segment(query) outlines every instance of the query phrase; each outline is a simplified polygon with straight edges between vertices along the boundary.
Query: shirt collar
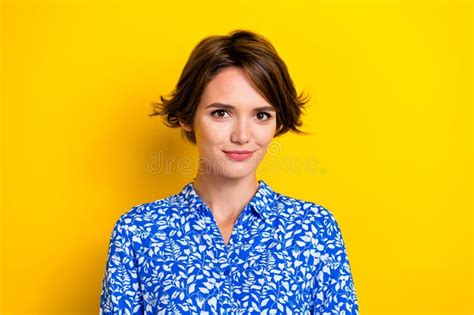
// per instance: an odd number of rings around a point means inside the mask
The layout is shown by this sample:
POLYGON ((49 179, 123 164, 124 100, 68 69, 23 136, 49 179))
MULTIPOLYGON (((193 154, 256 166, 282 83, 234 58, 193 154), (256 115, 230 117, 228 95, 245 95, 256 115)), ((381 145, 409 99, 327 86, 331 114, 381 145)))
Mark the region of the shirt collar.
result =
MULTIPOLYGON (((267 220, 269 217, 272 208, 269 206, 275 201, 277 194, 264 180, 258 180, 259 185, 256 192, 248 204, 262 219, 267 220)), ((182 190, 178 194, 178 196, 182 197, 188 206, 189 210, 196 209, 202 209, 205 204, 200 197, 194 187, 193 182, 190 182, 183 186, 182 190)))

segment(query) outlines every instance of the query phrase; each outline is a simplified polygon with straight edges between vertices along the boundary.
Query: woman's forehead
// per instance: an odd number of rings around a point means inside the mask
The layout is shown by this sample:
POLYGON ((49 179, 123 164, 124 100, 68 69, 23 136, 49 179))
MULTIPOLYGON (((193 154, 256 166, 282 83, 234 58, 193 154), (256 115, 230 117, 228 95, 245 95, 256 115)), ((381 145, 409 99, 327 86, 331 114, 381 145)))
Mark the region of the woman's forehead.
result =
POLYGON ((233 107, 235 109, 241 107, 255 107, 272 106, 265 99, 254 85, 245 72, 239 68, 229 67, 218 73, 205 87, 201 100, 205 107, 211 104, 216 103, 228 108, 233 107))

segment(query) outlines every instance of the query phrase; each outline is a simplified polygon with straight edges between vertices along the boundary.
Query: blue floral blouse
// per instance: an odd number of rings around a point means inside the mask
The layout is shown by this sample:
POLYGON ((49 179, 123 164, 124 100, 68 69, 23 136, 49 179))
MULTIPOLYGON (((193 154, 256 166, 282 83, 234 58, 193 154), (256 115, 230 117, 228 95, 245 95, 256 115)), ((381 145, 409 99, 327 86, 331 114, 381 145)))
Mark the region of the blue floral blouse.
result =
POLYGON ((258 190, 242 211, 234 227, 229 241, 226 245, 209 207, 203 202, 190 182, 178 193, 163 199, 135 206, 120 216, 113 227, 102 284, 100 303, 100 314, 322 314, 358 314, 358 304, 349 262, 341 232, 332 214, 324 207, 315 203, 297 199, 275 192, 264 180, 259 180, 258 190))

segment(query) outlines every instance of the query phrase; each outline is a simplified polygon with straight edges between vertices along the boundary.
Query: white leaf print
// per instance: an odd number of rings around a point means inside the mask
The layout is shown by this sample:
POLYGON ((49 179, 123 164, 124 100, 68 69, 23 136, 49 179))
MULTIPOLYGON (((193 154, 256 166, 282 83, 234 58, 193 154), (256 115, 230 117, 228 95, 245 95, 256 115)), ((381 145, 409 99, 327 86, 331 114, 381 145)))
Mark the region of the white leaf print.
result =
POLYGON ((213 309, 217 308, 216 307, 217 299, 214 297, 213 297, 209 299, 208 303, 212 308, 213 309))
POLYGON ((260 183, 259 189, 251 202, 252 207, 245 207, 234 227, 231 246, 224 246, 219 230, 210 213, 191 186, 184 186, 183 191, 171 197, 135 207, 121 217, 112 231, 101 297, 101 315, 124 314, 223 314, 226 310, 233 314, 316 314, 358 315, 358 306, 354 286, 341 232, 330 212, 322 206, 276 193, 266 184, 260 183), (231 273, 222 273, 232 266, 231 273))

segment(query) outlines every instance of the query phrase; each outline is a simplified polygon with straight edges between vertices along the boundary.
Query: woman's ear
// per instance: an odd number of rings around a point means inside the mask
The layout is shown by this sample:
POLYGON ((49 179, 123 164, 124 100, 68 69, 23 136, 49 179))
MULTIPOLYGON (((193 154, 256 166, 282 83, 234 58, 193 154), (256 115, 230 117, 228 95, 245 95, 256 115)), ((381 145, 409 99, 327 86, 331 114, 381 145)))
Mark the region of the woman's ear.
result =
POLYGON ((182 129, 184 129, 186 131, 191 132, 192 130, 192 129, 189 125, 184 123, 181 119, 177 119, 179 120, 179 123, 182 129))

